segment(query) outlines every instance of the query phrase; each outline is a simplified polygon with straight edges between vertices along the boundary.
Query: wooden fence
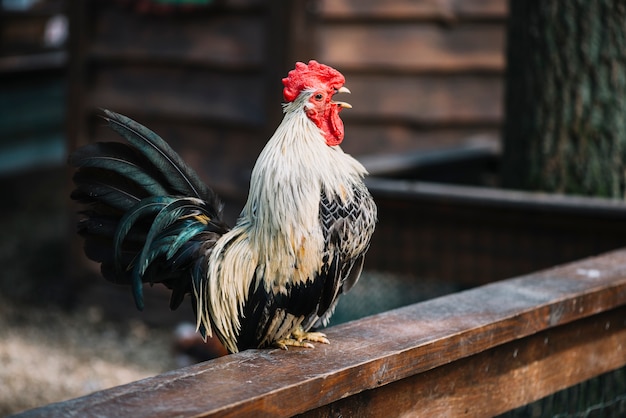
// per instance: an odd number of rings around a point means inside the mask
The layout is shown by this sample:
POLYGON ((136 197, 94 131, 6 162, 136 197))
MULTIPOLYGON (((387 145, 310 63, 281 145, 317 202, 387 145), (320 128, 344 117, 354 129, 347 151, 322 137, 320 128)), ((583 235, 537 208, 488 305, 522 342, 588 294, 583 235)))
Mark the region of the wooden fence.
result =
POLYGON ((285 417, 301 414, 306 417, 397 416, 409 413, 416 416, 490 416, 502 413, 626 364, 626 248, 617 251, 517 278, 497 282, 329 328, 330 345, 308 350, 293 349, 286 352, 276 349, 246 351, 68 401, 25 412, 24 417, 83 416, 184 417, 234 416, 285 417))

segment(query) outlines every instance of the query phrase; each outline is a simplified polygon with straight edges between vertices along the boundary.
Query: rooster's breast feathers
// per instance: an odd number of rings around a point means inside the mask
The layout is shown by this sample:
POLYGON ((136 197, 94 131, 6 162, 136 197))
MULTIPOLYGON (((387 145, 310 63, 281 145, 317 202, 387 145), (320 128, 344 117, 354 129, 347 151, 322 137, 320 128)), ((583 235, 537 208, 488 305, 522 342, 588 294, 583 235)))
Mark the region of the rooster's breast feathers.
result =
POLYGON ((376 208, 362 179, 366 172, 362 165, 338 147, 328 147, 318 130, 303 112, 287 110, 285 119, 259 157, 252 174, 252 182, 247 203, 236 226, 217 243, 208 262, 206 296, 197 299, 210 301, 203 316, 199 310, 199 323, 208 328, 213 326, 231 351, 243 348, 268 345, 287 336, 294 328, 301 326, 306 330, 316 324, 327 322, 335 307, 338 295, 350 288, 358 278, 376 219, 376 208))

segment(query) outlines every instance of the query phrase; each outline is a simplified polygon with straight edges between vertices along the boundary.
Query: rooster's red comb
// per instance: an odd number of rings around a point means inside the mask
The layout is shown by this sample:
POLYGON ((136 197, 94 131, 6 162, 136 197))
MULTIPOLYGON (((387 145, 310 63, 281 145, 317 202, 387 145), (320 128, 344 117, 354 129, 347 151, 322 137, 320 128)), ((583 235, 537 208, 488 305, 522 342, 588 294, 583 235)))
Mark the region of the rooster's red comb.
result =
POLYGON ((345 78, 340 72, 329 66, 321 64, 314 60, 310 60, 308 64, 297 62, 294 70, 290 70, 287 77, 282 80, 284 86, 283 93, 284 97, 287 102, 291 102, 296 99, 302 90, 323 85, 329 88, 339 88, 343 86, 345 82, 345 78))

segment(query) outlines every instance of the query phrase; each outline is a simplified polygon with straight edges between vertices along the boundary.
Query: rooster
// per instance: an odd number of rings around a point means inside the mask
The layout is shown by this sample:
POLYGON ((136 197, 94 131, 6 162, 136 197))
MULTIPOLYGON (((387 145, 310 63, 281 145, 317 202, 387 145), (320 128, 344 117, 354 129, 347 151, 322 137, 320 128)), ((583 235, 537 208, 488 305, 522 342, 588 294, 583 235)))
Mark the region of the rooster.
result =
POLYGON ((175 310, 189 293, 197 320, 197 329, 205 338, 215 334, 230 353, 250 348, 299 346, 313 348, 312 342, 329 343, 325 335, 310 329, 327 325, 341 294, 347 292, 357 282, 377 219, 377 208, 363 180, 367 170, 339 147, 345 135, 340 110, 352 107, 347 103, 333 100, 336 93, 348 93, 343 75, 335 69, 312 60, 307 64, 299 62, 283 81, 283 120, 260 154, 253 169, 247 201, 235 225, 230 229, 222 220, 222 205, 218 197, 156 133, 124 116, 104 109, 102 117, 128 142, 97 142, 76 150, 69 158, 70 164, 78 168, 74 176, 75 189, 71 197, 86 205, 78 224, 78 231, 85 239, 85 255, 101 264, 102 275, 112 282, 130 285, 138 309, 144 309, 142 287, 144 283, 161 283, 171 289, 170 308, 175 310))

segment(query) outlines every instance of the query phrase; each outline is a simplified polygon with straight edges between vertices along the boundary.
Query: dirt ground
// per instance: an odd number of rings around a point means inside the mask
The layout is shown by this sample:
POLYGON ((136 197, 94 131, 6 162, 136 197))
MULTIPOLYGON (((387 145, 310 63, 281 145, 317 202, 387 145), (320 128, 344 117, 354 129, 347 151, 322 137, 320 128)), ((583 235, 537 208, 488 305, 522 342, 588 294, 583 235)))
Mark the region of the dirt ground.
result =
POLYGON ((178 367, 178 363, 172 350, 173 334, 167 330, 151 328, 139 321, 131 321, 127 324, 102 320, 102 313, 96 308, 83 308, 70 312, 54 308, 29 307, 27 310, 6 300, 0 299, 0 416, 84 395, 99 390, 141 379, 178 367))
POLYGON ((176 367, 176 361, 171 351, 172 337, 171 328, 152 328, 137 320, 112 322, 93 304, 68 303, 73 299, 82 299, 72 289, 68 289, 63 281, 67 256, 68 215, 67 180, 64 170, 53 169, 0 178, 0 265, 0 416, 83 395, 101 389, 143 378, 176 367))

